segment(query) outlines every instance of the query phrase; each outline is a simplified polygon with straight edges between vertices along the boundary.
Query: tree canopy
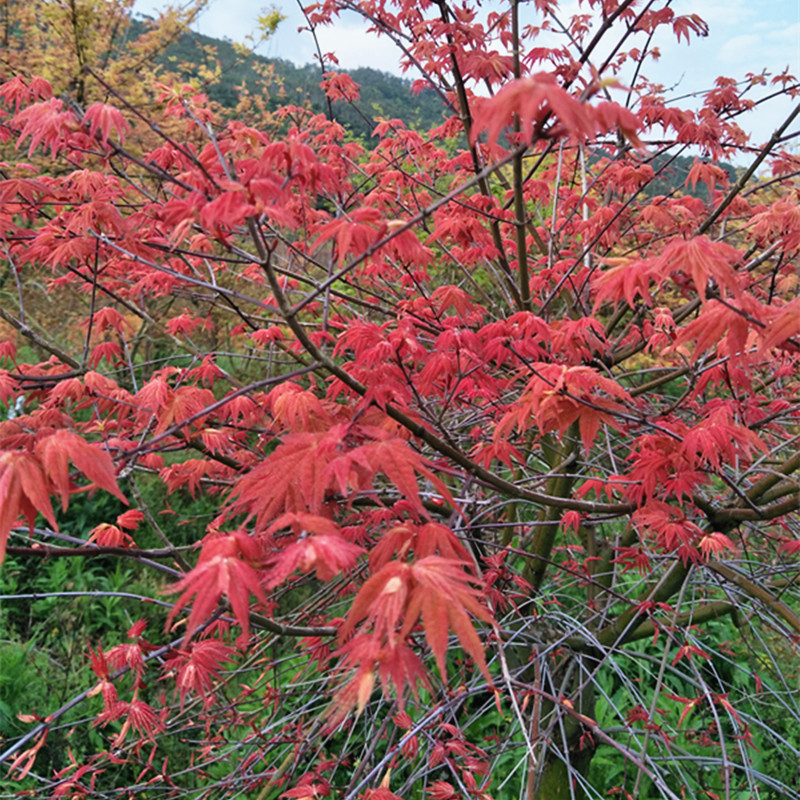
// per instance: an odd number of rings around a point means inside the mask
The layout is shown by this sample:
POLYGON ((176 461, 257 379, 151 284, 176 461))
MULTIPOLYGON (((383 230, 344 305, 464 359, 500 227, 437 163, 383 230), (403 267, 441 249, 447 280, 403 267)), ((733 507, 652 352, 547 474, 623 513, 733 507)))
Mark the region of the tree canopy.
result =
MULTIPOLYGON (((331 23, 344 8, 363 14, 446 111, 429 130, 366 109, 377 145, 369 149, 343 127, 337 110, 363 102, 355 77, 325 67, 323 110, 290 102, 274 109, 244 90, 235 108, 223 108, 198 87, 149 65, 144 86, 96 45, 77 72, 5 66, 0 93, 0 551, 7 646, 0 647, 0 759, 9 771, 2 790, 30 797, 448 800, 795 797, 800 731, 793 649, 800 631, 798 393, 800 332, 797 102, 766 143, 751 142, 739 123, 749 110, 766 115, 777 97, 797 98, 798 82, 789 73, 718 79, 695 108, 681 106, 646 77, 649 60, 665 36, 690 41, 708 31, 698 14, 678 15, 665 0, 593 0, 572 17, 551 0, 486 7, 470 4, 326 0, 307 9, 312 26, 331 23), (64 683, 39 692, 22 680, 26 668, 47 674, 49 653, 64 683), (681 188, 659 182, 684 157, 693 159, 681 188)), ((124 4, 73 5, 67 11, 115 17, 124 4)), ((14 25, 22 36, 38 24, 25 14, 14 25)), ((66 9, 43 1, 42 14, 66 9)))

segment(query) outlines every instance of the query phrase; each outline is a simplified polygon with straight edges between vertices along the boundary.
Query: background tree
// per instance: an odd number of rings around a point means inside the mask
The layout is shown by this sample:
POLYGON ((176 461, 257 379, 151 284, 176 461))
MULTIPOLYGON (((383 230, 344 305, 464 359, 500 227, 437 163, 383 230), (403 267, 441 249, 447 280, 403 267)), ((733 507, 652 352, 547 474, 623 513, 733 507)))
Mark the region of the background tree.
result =
POLYGON ((4 0, 0 7, 0 29, 2 33, 2 52, 0 56, 0 74, 5 80, 16 75, 41 77, 50 82, 56 94, 66 93, 81 106, 108 98, 108 83, 135 105, 141 103, 143 95, 153 87, 155 58, 171 43, 177 40, 203 7, 203 2, 194 2, 181 7, 167 7, 158 19, 133 25, 131 17, 133 2, 129 0, 39 0, 32 2, 4 0), (99 83, 91 77, 93 73, 104 82, 99 83))
MULTIPOLYGON (((563 19, 553 2, 487 11, 442 3, 349 4, 394 42, 451 113, 441 126, 420 134, 398 120, 378 120, 375 151, 365 152, 337 122, 292 105, 257 126, 220 120, 191 86, 163 87, 164 118, 182 125, 142 157, 126 150, 125 137, 139 118, 131 104, 67 106, 44 80, 14 77, 0 89, 6 108, 0 135, 27 156, 43 148, 54 165, 34 173, 19 159, 0 182, 0 226, 10 299, 0 387, 9 418, 0 425, 0 542, 9 559, 124 558, 163 581, 166 595, 143 583, 116 642, 92 642, 87 688, 56 709, 40 698, 0 754, 31 796, 362 797, 499 798, 793 796, 800 721, 787 654, 800 630, 797 603, 798 246, 797 159, 787 152, 799 106, 756 148, 735 122, 743 112, 798 90, 789 74, 744 81, 720 79, 696 110, 678 108, 640 74, 660 37, 705 34, 698 16, 676 16, 667 3, 595 2, 591 13, 563 19), (38 282, 60 306, 82 310, 82 324, 63 329, 39 325, 27 299, 38 282), (647 192, 672 155, 698 153, 686 183, 708 193, 647 192), (65 533, 66 523, 85 495, 118 500, 92 528, 65 533), (42 757, 48 738, 65 732, 79 743, 54 772, 42 757), (90 721, 68 716, 86 703, 97 728, 80 739, 90 721), (747 159, 735 181, 716 162, 747 159)), ((330 71, 322 83, 331 102, 358 103, 358 87, 348 76, 330 71)), ((312 24, 324 24, 346 6, 330 2, 309 11, 312 24)))

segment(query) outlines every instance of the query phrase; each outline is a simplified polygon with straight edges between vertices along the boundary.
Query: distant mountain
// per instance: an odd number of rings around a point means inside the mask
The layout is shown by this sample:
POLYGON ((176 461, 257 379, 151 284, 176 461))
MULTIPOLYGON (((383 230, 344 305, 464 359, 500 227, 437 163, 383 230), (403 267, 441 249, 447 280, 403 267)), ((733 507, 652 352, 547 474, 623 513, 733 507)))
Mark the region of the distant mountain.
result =
MULTIPOLYGON (((272 86, 269 91, 268 108, 275 109, 286 103, 302 105, 307 101, 315 112, 327 112, 327 103, 319 85, 323 75, 318 64, 298 66, 288 60, 264 58, 255 54, 246 54, 231 42, 189 32, 174 43, 160 56, 159 61, 172 70, 179 69, 189 79, 200 79, 209 98, 227 107, 234 107, 238 98, 237 87, 246 86, 251 93, 260 92, 263 72, 272 68, 282 87, 272 86), (219 62, 221 73, 213 82, 204 77, 216 68, 215 60, 219 62)), ((441 124, 444 118, 444 106, 439 96, 432 89, 416 94, 412 93, 410 80, 369 68, 359 68, 346 71, 360 87, 360 99, 355 108, 348 103, 338 102, 333 105, 334 117, 355 135, 363 138, 366 145, 370 144, 375 117, 401 118, 409 128, 427 129, 441 124)), ((132 34, 143 28, 142 21, 134 20, 132 34)))
MULTIPOLYGON (((696 196, 708 202, 709 196, 707 185, 699 183, 693 188, 685 184, 690 171, 694 165, 696 159, 692 156, 683 156, 679 155, 674 157, 665 154, 656 156, 649 162, 656 174, 657 178, 647 186, 643 193, 647 197, 669 194, 676 189, 685 194, 696 196)), ((731 164, 724 162, 720 162, 716 165, 728 173, 731 185, 738 179, 736 168, 731 164)))
MULTIPOLYGON (((671 195, 677 192, 683 195, 688 195, 701 198, 705 203, 710 199, 707 185, 701 182, 692 187, 686 183, 687 179, 696 159, 691 155, 673 155, 666 152, 649 156, 640 156, 654 170, 655 178, 639 190, 638 195, 643 198, 671 195)), ((736 167, 726 162, 717 162, 718 166, 727 173, 731 186, 738 178, 736 167)), ((589 162, 593 167, 603 158, 613 158, 613 155, 599 149, 590 154, 589 162)))

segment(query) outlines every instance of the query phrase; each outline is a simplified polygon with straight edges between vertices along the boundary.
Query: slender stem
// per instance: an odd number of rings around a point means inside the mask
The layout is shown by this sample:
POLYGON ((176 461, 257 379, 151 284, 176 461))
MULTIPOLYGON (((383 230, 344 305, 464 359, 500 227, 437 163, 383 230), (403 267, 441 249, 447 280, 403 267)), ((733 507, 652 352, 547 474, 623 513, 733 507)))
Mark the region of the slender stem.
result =
MULTIPOLYGON (((526 231, 528 221, 524 194, 523 153, 517 150, 514 154, 512 164, 517 253, 520 306, 522 310, 531 311, 531 304, 526 231)), ((519 9, 520 0, 512 0, 511 11, 512 16, 513 66, 515 79, 519 79, 521 75, 520 52, 519 9)), ((515 114, 513 127, 516 134, 520 133, 520 123, 519 116, 515 114)))

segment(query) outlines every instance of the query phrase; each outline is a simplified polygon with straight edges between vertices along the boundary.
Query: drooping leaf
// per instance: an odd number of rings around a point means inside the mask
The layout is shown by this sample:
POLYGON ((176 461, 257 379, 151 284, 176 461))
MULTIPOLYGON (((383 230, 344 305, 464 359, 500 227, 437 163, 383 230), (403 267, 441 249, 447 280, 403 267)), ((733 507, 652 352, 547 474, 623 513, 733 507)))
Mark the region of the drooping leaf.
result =
POLYGON ((235 617, 242 630, 239 640, 243 644, 248 640, 250 628, 249 617, 250 610, 249 597, 252 593, 265 607, 269 607, 255 565, 262 558, 258 546, 248 535, 241 531, 234 531, 227 534, 211 534, 205 538, 197 565, 181 579, 167 589, 169 593, 181 593, 167 618, 168 627, 182 608, 192 602, 191 610, 185 629, 184 642, 188 642, 199 626, 209 618, 223 596, 229 600, 235 617))
POLYGON ((38 460, 28 453, 18 452, 0 452, 0 563, 4 558, 8 536, 20 516, 24 516, 31 530, 38 513, 41 513, 53 528, 58 529, 50 501, 47 478, 38 460))
POLYGON ((39 440, 36 445, 36 453, 48 478, 62 502, 62 509, 66 510, 71 489, 68 462, 72 461, 76 468, 97 487, 108 492, 127 504, 127 500, 119 488, 116 478, 114 464, 108 452, 100 446, 91 444, 78 434, 65 430, 59 430, 39 440))

